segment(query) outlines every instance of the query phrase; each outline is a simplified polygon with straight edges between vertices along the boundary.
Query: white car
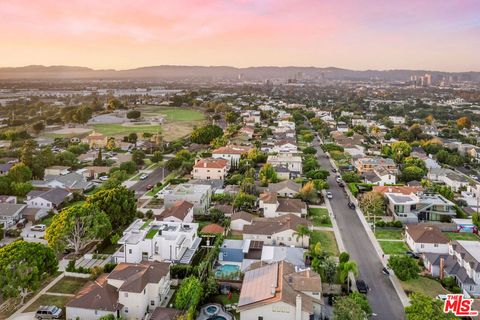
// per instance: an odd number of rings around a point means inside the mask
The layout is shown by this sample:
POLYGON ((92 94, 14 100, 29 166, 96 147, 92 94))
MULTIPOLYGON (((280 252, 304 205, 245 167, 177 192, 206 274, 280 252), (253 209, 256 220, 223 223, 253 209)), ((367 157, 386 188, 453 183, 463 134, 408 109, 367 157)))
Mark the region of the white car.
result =
POLYGON ((148 175, 148 174, 145 173, 140 176, 140 180, 143 180, 147 179, 148 175))
POLYGON ((333 198, 333 194, 329 191, 325 193, 327 194, 326 195, 328 199, 332 199, 333 198))
POLYGON ((470 175, 470 178, 474 180, 478 180, 478 177, 475 175, 470 175))
POLYGON ((108 176, 105 175, 100 177, 99 176, 99 180, 103 181, 107 181, 108 180, 108 176))
POLYGON ((40 231, 42 232, 46 230, 46 225, 42 224, 37 224, 39 225, 34 225, 29 229, 32 231, 40 231))

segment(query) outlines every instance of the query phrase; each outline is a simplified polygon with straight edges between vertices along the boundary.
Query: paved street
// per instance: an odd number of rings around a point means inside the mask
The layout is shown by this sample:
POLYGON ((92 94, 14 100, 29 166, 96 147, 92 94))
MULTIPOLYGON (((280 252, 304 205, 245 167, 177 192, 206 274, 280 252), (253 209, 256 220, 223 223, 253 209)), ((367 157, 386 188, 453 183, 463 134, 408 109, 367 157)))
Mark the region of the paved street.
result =
POLYGON ((150 185, 154 185, 158 182, 162 181, 164 177, 168 175, 169 174, 168 170, 164 167, 159 167, 152 171, 145 180, 140 180, 128 189, 134 190, 137 198, 138 198, 144 194, 147 190, 147 186, 150 185))
MULTIPOLYGON (((335 174, 332 173, 328 178, 328 181, 333 197, 330 201, 344 244, 352 259, 356 261, 358 265, 360 273, 359 279, 364 279, 371 289, 368 295, 368 299, 376 316, 371 319, 405 319, 403 306, 390 280, 381 273, 382 263, 373 246, 361 222, 356 213, 347 206, 347 196, 342 188, 339 187, 335 180, 335 174)), ((331 172, 332 167, 327 157, 320 147, 316 139, 312 145, 318 149, 317 157, 322 167, 331 172)))

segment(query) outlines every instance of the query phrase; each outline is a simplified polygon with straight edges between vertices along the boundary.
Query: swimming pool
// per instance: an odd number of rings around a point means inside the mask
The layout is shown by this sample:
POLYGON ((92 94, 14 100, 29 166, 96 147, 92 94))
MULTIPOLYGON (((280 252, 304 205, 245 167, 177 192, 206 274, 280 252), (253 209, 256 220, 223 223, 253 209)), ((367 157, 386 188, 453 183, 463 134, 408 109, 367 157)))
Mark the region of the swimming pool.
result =
POLYGON ((234 276, 239 274, 240 268, 240 267, 236 265, 226 264, 224 265, 223 265, 216 270, 215 275, 216 278, 226 278, 234 276))

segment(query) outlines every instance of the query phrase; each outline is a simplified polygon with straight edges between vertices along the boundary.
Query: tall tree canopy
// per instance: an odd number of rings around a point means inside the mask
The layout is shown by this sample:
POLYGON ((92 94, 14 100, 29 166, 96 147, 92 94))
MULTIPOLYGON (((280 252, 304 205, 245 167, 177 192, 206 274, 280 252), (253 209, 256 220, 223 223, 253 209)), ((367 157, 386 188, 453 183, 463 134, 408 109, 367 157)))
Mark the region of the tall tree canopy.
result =
POLYGON ((109 218, 111 224, 114 231, 120 227, 125 226, 132 222, 136 214, 136 200, 134 191, 128 189, 123 186, 113 188, 100 190, 87 198, 87 202, 96 205, 101 210, 106 213, 109 218))
POLYGON ((223 135, 223 131, 219 126, 215 125, 206 125, 196 128, 191 134, 191 141, 195 143, 202 144, 208 144, 213 140, 223 135))

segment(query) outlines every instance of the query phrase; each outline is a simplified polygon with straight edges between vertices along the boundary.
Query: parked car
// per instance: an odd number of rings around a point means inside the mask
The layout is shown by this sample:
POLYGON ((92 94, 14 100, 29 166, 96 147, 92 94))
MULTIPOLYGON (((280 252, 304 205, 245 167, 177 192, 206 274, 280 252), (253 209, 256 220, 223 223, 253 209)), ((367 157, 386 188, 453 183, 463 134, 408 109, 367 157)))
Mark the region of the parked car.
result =
POLYGON ((63 313, 62 309, 55 306, 40 306, 37 310, 35 314, 35 318, 40 320, 45 319, 59 319, 62 317, 63 313))
POLYGON ((151 184, 150 184, 146 186, 146 190, 149 190, 153 189, 154 186, 151 184))
POLYGON ((350 202, 348 202, 348 207, 353 210, 355 210, 355 208, 356 208, 354 203, 350 202))
POLYGON ((474 180, 478 180, 478 176, 474 175, 470 175, 470 178, 474 180))
POLYGON ((41 231, 41 232, 46 230, 46 225, 42 224, 37 224, 39 225, 34 225, 29 229, 32 231, 41 231))
POLYGON ((436 299, 444 301, 447 300, 447 295, 445 294, 440 294, 436 296, 436 299))
POLYGON ((333 198, 333 194, 329 191, 326 192, 326 196, 328 199, 332 199, 333 198))
POLYGON ((340 183, 339 181, 338 186, 342 188, 346 186, 341 182, 340 183))
POLYGON ((103 181, 107 181, 109 178, 109 177, 105 175, 100 177, 99 176, 99 180, 103 181))
POLYGON ((366 284, 364 280, 356 280, 356 285, 359 293, 367 294, 369 289, 368 285, 366 284))
POLYGON ((411 251, 406 251, 406 255, 407 255, 412 258, 417 259, 421 258, 420 257, 419 255, 411 251))
POLYGON ((390 275, 390 274, 389 270, 385 267, 382 268, 382 273, 385 275, 390 275))
POLYGON ((144 173, 140 176, 140 180, 144 180, 148 178, 148 174, 144 173))
POLYGON ((334 173, 338 172, 337 171, 334 167, 331 171, 334 173))
POLYGON ((341 178, 342 177, 338 176, 336 178, 337 183, 340 183, 341 182, 341 178))

